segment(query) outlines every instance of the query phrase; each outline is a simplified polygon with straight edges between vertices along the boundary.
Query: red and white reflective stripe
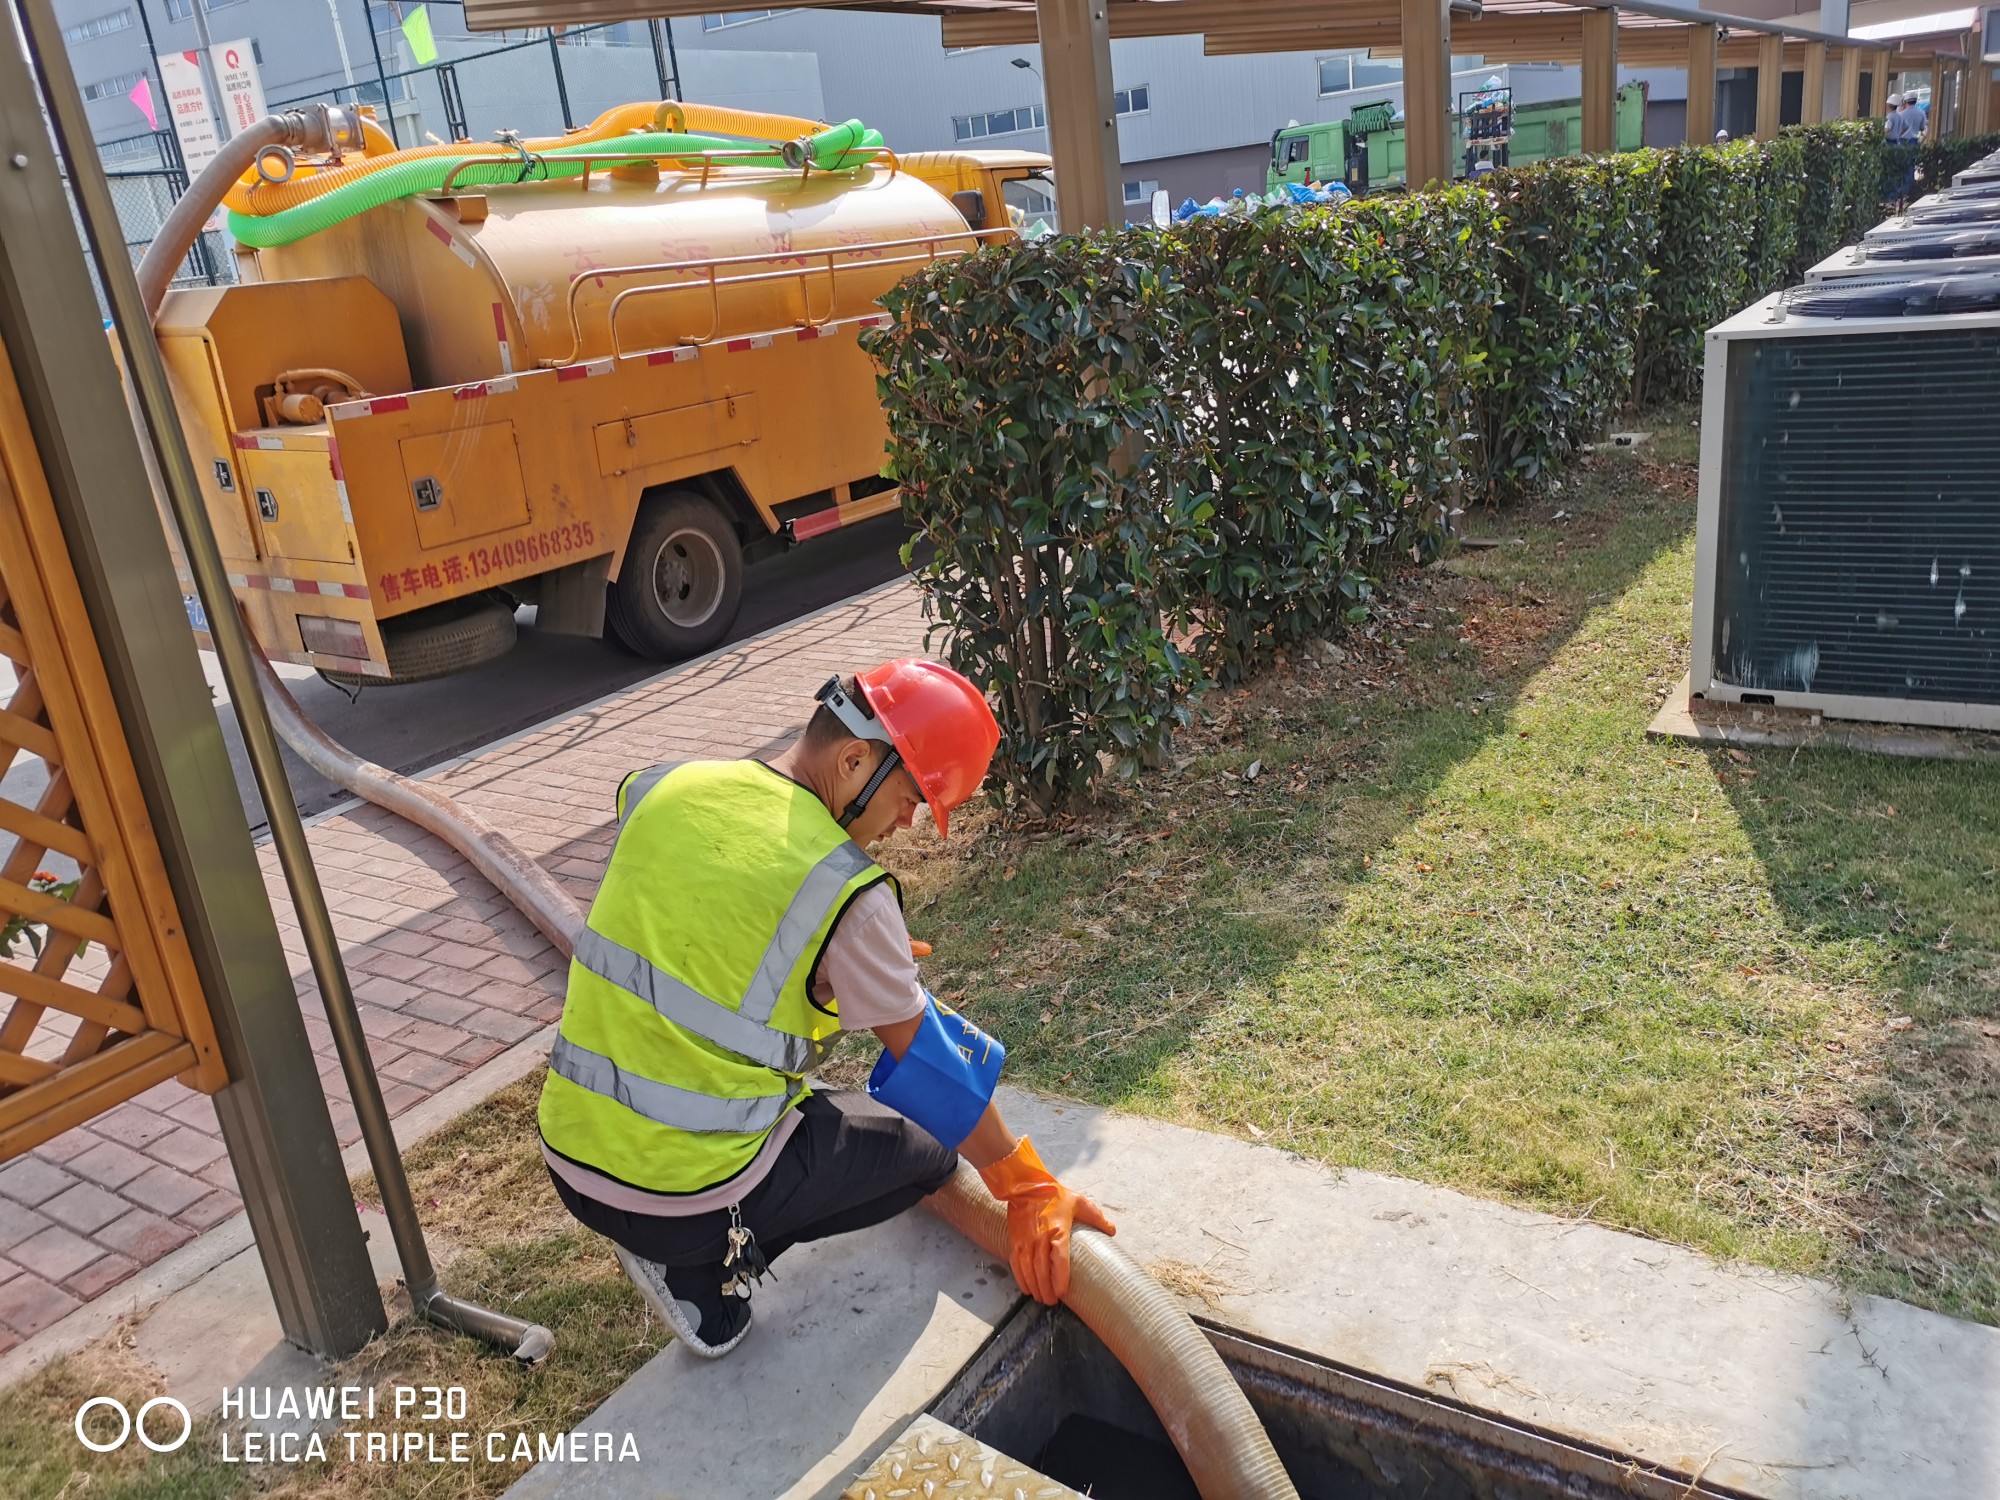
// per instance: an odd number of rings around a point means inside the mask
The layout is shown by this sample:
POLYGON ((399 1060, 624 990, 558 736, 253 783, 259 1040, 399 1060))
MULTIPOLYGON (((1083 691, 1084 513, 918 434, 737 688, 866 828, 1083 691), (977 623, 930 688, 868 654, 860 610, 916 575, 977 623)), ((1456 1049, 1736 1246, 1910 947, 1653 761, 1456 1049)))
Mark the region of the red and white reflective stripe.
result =
POLYGON ((817 341, 825 336, 826 330, 820 326, 811 326, 798 329, 796 336, 799 342, 817 341))
POLYGON ((287 446, 281 437, 239 433, 234 436, 234 446, 243 450, 283 451, 287 446))
POLYGON ((862 316, 854 321, 857 328, 866 328, 885 327, 891 325, 894 320, 892 316, 886 313, 862 316))
POLYGON ((836 506, 791 519, 791 531, 794 538, 801 541, 838 529, 844 524, 844 517, 836 506))
POLYGON ((329 581, 293 578, 281 575, 229 574, 228 579, 232 588, 369 600, 371 594, 368 586, 329 581))
POLYGON ((615 373, 615 359, 603 358, 557 368, 556 375, 559 382, 590 378, 615 373))
POLYGON ((456 400, 468 400, 513 392, 518 387, 518 379, 510 375, 488 381, 472 383, 454 388, 453 395, 456 400))
POLYGON ((501 368, 505 374, 512 375, 515 371, 508 335, 506 318, 503 304, 496 302, 491 304, 494 323, 496 330, 501 368))
POLYGON ((694 360, 699 357, 699 349, 691 346, 682 346, 669 349, 656 350, 648 353, 646 357, 648 365, 658 365, 676 363, 694 360))
POLYGON ((344 481, 344 472, 340 460, 337 442, 329 437, 328 447, 329 465, 340 510, 344 521, 351 525, 353 518, 347 487, 344 481))
POLYGON ((771 347, 774 337, 768 334, 726 341, 724 348, 729 352, 743 352, 771 347))
POLYGON ((433 218, 426 221, 426 226, 433 235, 467 266, 476 268, 477 260, 472 251, 460 242, 458 238, 443 224, 433 218))
POLYGON ((410 404, 410 397, 398 395, 337 404, 329 409, 329 416, 345 419, 388 413, 407 409, 410 404))

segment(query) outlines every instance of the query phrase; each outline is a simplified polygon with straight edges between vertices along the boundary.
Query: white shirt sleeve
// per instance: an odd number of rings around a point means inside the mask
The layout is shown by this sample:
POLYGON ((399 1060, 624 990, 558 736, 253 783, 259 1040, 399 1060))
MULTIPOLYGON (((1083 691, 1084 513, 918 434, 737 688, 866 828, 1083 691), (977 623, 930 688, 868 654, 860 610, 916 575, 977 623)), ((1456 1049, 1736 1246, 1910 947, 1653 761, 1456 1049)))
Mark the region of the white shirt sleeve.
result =
POLYGON ((886 880, 861 893, 841 916, 821 956, 812 997, 822 1006, 835 1005, 844 1031, 859 1031, 910 1020, 923 1012, 925 1000, 901 907, 886 880))

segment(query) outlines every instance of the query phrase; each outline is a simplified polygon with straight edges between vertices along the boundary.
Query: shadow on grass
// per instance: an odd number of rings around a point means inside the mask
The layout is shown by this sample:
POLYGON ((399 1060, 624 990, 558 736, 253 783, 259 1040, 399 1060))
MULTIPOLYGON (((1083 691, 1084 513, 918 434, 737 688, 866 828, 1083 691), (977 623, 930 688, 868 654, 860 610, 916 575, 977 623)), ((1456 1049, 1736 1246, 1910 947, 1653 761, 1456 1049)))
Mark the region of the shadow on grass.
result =
POLYGON ((1829 981, 1867 987, 1884 998, 1887 1013, 1861 1034, 1834 1036, 1826 1044, 1849 1074, 1843 1098, 1801 1109, 1796 1124, 1829 1151, 1860 1163, 1841 1206, 1854 1223, 1860 1284, 1888 1295, 1921 1300, 1992 1321, 2000 1312, 2000 931, 2000 766, 1982 762, 1912 761, 1829 749, 1708 752, 1793 935, 1827 964, 1829 981))

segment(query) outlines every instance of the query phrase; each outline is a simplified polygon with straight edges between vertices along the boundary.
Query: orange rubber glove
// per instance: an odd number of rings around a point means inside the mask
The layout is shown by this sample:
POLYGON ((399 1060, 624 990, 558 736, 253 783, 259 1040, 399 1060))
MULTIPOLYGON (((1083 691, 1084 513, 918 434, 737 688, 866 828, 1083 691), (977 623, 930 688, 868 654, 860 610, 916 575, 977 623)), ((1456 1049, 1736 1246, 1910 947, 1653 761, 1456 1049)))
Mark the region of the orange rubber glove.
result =
POLYGON ((932 944, 911 938, 910 943, 911 954, 913 959, 919 959, 930 956, 933 951, 932 944))
POLYGON ((1090 1199, 1063 1186, 1043 1165, 1029 1140, 1024 1136, 1010 1155, 979 1171, 988 1189, 1007 1206, 1011 1262, 1014 1276, 1025 1293, 1052 1306, 1066 1294, 1070 1280, 1070 1236, 1075 1223, 1115 1236, 1115 1227, 1090 1199))

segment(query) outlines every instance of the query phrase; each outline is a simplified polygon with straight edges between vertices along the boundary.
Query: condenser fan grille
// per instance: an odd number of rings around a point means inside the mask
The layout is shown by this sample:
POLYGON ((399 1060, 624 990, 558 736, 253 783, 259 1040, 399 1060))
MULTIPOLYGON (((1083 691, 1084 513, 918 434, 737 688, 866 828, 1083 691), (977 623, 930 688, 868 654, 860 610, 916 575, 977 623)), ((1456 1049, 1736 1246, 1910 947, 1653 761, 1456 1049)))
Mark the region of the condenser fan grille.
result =
POLYGON ((1717 680, 1747 690, 2000 705, 2000 335, 2000 329, 1948 329, 1744 341, 1730 347, 1728 365, 1729 419, 1723 444, 1712 652, 1717 680))

